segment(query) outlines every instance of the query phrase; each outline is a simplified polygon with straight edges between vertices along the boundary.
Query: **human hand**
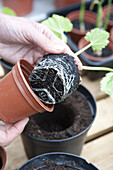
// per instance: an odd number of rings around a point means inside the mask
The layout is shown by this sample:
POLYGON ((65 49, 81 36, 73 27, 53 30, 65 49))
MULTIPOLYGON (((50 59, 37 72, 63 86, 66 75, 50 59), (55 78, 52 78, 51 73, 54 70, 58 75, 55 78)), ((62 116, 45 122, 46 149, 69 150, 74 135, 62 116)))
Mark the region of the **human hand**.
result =
POLYGON ((25 126, 28 122, 29 118, 26 118, 14 124, 10 124, 0 125, 0 146, 3 146, 4 147, 8 145, 20 134, 21 134, 25 126))
MULTIPOLYGON (((73 56, 74 56, 74 54, 67 45, 60 40, 51 30, 44 25, 33 21, 26 18, 11 16, 0 14, 0 56, 7 61, 11 63, 15 64, 19 58, 24 58, 30 62, 31 64, 36 65, 41 58, 46 54, 51 53, 57 53, 55 54, 63 53, 67 53, 73 56)), ((81 70, 82 68, 82 64, 78 58, 79 57, 74 57, 74 62, 78 65, 78 69, 81 70)))

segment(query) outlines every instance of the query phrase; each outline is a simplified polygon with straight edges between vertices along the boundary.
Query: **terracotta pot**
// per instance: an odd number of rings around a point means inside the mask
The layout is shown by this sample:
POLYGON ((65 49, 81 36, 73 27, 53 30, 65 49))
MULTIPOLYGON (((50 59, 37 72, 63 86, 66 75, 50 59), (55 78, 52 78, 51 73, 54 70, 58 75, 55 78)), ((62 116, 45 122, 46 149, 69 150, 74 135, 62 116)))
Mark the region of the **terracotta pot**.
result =
POLYGON ((33 0, 12 0, 14 1, 10 0, 2 0, 3 6, 4 6, 8 7, 14 10, 18 17, 19 16, 23 16, 31 12, 32 10, 32 8, 33 0))
MULTIPOLYGON (((113 58, 113 44, 110 42, 108 45, 108 46, 112 52, 112 55, 105 57, 98 57, 98 58, 88 54, 89 53, 83 52, 84 56, 90 60, 95 61, 101 61, 105 60, 109 58, 113 58)), ((81 49, 90 43, 88 42, 83 38, 81 39, 80 40, 78 44, 78 48, 81 49)))
MULTIPOLYGON (((69 34, 72 40, 77 44, 78 44, 79 40, 86 35, 87 32, 91 30, 81 31, 75 28, 73 28, 71 32, 69 34)), ((88 11, 85 11, 84 17, 84 21, 91 24, 96 24, 96 13, 88 11)), ((80 12, 79 11, 75 11, 70 13, 66 16, 69 20, 70 19, 71 22, 76 19, 79 19, 80 12)))
MULTIPOLYGON (((103 15, 102 13, 103 17, 103 20, 105 20, 107 12, 107 4, 104 8, 103 6, 103 15)), ((110 31, 113 26, 113 20, 109 20, 108 22, 108 26, 107 30, 110 31)), ((113 16, 113 4, 111 6, 111 10, 110 12, 113 16)))
POLYGON ((110 32, 110 40, 113 44, 113 27, 110 32))
POLYGON ((55 6, 58 8, 66 7, 66 6, 76 3, 80 3, 82 1, 80 0, 55 0, 55 6))
POLYGON ((6 162, 6 153, 3 147, 0 147, 0 170, 4 170, 4 169, 6 162))
POLYGON ((30 116, 37 113, 38 112, 44 112, 45 110, 52 111, 54 107, 53 105, 44 105, 38 98, 34 93, 31 88, 29 84, 29 76, 33 68, 33 67, 30 63, 23 59, 19 59, 17 63, 13 68, 0 82, 0 101, 1 105, 0 110, 0 118, 3 122, 8 123, 14 123, 28 116, 30 116))

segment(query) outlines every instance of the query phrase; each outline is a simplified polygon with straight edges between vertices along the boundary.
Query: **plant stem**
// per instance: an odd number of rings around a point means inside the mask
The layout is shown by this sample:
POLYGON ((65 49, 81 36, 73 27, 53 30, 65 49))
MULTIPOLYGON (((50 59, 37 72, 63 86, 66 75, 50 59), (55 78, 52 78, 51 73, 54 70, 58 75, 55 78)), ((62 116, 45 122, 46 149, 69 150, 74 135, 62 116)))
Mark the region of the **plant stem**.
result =
POLYGON ((99 2, 98 5, 97 18, 96 23, 96 27, 99 28, 100 28, 102 19, 102 9, 101 2, 99 2))
POLYGON ((84 31, 85 28, 84 23, 84 19, 85 5, 85 0, 81 0, 80 13, 79 19, 80 25, 80 29, 83 29, 80 31, 84 31))
POLYGON ((82 66, 82 69, 84 70, 88 70, 92 71, 90 70, 95 71, 106 71, 113 72, 113 69, 108 67, 96 67, 86 66, 82 66))
POLYGON ((74 54, 77 56, 89 48, 94 44, 91 43, 89 44, 74 54))
POLYGON ((108 22, 109 21, 111 8, 112 0, 108 0, 108 6, 107 13, 104 24, 104 30, 107 30, 108 22))

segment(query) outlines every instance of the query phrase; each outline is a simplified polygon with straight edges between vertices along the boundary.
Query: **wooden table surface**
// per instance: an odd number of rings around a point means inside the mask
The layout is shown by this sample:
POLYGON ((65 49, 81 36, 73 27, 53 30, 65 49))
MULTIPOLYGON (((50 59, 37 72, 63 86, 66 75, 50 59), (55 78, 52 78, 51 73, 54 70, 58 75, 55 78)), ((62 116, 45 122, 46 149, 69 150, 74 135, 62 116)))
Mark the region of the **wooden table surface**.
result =
MULTIPOLYGON (((82 152, 80 156, 86 159, 87 161, 92 163, 100 169, 103 170, 113 170, 113 99, 112 99, 108 96, 102 92, 100 90, 100 80, 92 81, 90 81, 86 75, 82 76, 82 84, 90 90, 90 91, 96 99, 97 101, 97 115, 95 120, 92 126, 87 135, 86 143, 84 144, 82 152)), ((28 160, 26 156, 21 138, 21 134, 8 146, 5 148, 7 155, 7 161, 6 165, 5 170, 14 170, 18 168, 21 165, 28 160)), ((0 69, 0 76, 2 77, 4 73, 1 67, 0 69)))

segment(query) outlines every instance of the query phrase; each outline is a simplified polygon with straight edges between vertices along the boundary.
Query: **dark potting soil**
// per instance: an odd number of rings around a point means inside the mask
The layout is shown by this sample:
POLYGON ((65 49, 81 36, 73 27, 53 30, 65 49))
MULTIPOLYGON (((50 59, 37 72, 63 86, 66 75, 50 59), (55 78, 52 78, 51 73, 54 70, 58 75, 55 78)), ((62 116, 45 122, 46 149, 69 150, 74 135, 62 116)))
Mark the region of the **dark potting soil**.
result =
POLYGON ((39 113, 30 117, 30 120, 25 129, 25 132, 34 137, 41 138, 41 139, 54 140, 63 139, 71 137, 77 134, 78 134, 84 130, 89 126, 93 119, 93 117, 91 114, 90 108, 89 108, 88 104, 84 98, 76 91, 65 100, 65 101, 55 105, 55 107, 54 111, 50 113, 50 112, 39 113))
POLYGON ((78 69, 77 65, 75 65, 73 57, 67 54, 62 54, 64 53, 60 54, 49 54, 44 56, 42 60, 40 60, 33 70, 29 78, 31 86, 31 87, 34 92, 43 103, 51 104, 55 104, 62 101, 66 98, 73 92, 78 88, 79 84, 79 76, 78 69))
POLYGON ((72 162, 61 164, 60 165, 56 163, 53 161, 45 161, 45 163, 40 165, 35 165, 30 169, 32 170, 36 170, 37 169, 38 170, 38 168, 41 170, 45 169, 44 170, 46 169, 51 170, 70 170, 74 169, 79 170, 85 170, 85 169, 79 166, 72 162))
MULTIPOLYGON (((79 30, 80 30, 80 26, 79 19, 76 19, 72 21, 73 27, 79 30)), ((90 30, 94 28, 95 28, 95 24, 87 23, 89 22, 84 22, 85 26, 85 30, 90 30)))
POLYGON ((98 58, 99 57, 103 57, 101 58, 107 57, 111 55, 112 55, 112 51, 111 50, 108 46, 103 49, 102 50, 102 54, 98 56, 96 53, 95 55, 95 53, 92 49, 91 47, 85 51, 86 53, 93 56, 98 58))
POLYGON ((113 22, 113 12, 110 16, 110 20, 112 20, 113 22))
POLYGON ((0 170, 2 167, 2 159, 0 157, 0 170))

